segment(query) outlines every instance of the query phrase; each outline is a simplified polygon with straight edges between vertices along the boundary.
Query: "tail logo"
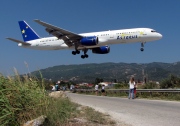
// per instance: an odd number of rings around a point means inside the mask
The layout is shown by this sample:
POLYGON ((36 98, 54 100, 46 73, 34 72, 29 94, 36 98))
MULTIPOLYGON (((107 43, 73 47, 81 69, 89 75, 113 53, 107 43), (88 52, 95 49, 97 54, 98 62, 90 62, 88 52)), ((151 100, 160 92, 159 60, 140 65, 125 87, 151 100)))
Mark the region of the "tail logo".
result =
MULTIPOLYGON (((25 34, 24 36, 26 39, 27 35, 25 33, 25 30, 23 28, 22 33, 23 34, 25 34)), ((28 28, 27 26, 26 28, 28 28)))
MULTIPOLYGON (((28 36, 24 33, 26 32, 23 28, 22 33, 23 34, 25 34, 24 37, 26 38, 28 36)), ((30 27, 26 26, 26 30, 27 29, 30 27)))
POLYGON ((26 33, 25 32, 24 28, 22 31, 22 34, 26 33))

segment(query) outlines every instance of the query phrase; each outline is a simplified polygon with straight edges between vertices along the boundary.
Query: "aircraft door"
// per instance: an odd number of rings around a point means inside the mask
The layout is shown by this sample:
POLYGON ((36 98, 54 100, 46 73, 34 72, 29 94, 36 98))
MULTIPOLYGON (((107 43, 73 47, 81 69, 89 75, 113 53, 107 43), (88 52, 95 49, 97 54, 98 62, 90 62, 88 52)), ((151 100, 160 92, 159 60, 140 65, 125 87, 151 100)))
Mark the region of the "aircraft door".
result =
POLYGON ((113 32, 110 31, 109 35, 110 33, 110 38, 113 39, 114 39, 114 35, 113 32))

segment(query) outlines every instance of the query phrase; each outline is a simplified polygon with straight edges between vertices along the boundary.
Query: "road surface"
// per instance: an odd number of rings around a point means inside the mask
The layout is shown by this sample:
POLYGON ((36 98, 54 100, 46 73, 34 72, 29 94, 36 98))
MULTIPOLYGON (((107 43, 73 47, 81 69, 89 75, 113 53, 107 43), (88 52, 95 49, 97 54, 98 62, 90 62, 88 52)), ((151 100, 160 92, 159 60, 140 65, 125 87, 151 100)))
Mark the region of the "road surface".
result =
POLYGON ((99 111, 104 113, 108 113, 110 115, 117 121, 117 125, 121 125, 123 123, 134 126, 180 126, 180 102, 170 101, 156 100, 136 99, 132 99, 115 97, 99 96, 89 95, 85 95, 73 93, 66 93, 69 98, 74 102, 79 103, 79 104, 91 107, 99 111))

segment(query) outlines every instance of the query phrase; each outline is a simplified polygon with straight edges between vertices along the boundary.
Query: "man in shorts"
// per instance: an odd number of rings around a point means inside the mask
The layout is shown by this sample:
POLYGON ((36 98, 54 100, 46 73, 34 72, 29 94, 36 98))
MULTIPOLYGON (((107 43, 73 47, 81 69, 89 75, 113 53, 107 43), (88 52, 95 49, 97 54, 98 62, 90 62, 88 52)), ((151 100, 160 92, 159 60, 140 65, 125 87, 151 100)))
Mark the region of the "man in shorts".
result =
POLYGON ((105 96, 105 85, 102 85, 102 90, 101 91, 103 96, 105 96))

